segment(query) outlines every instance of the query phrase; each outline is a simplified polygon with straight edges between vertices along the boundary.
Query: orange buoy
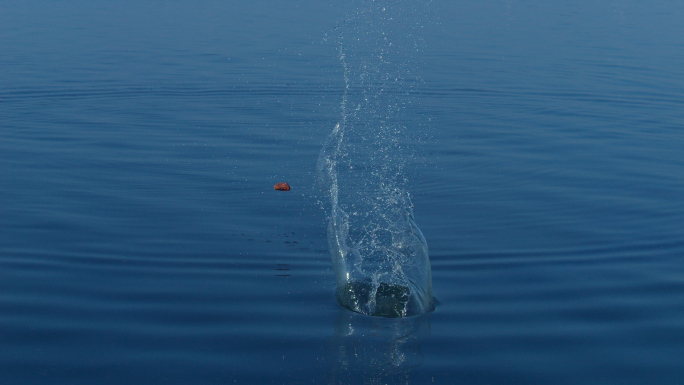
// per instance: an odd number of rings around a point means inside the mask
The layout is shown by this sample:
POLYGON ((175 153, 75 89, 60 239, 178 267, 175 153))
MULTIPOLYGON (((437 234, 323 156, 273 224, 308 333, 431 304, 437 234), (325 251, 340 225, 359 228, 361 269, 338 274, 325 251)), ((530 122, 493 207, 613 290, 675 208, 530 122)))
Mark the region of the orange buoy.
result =
POLYGON ((290 191, 290 187, 288 183, 282 182, 283 183, 278 183, 274 185, 274 189, 276 190, 283 191, 290 191))

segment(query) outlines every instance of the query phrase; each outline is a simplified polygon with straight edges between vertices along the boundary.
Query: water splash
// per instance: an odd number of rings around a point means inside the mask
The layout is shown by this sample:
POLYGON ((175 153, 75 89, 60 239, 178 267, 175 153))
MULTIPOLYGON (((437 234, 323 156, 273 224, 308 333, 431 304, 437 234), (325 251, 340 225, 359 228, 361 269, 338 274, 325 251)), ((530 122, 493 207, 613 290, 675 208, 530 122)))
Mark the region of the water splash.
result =
POLYGON ((415 70, 419 44, 416 35, 421 19, 416 17, 416 3, 407 1, 377 1, 368 1, 339 27, 339 57, 344 69, 345 90, 341 104, 342 116, 330 135, 320 154, 317 168, 320 185, 329 197, 331 205, 328 232, 328 240, 336 277, 338 300, 344 307, 363 314, 390 317, 403 317, 425 313, 433 308, 431 273, 427 244, 414 219, 411 198, 406 189, 405 165, 412 157, 412 133, 410 127, 412 90, 416 83, 415 70))

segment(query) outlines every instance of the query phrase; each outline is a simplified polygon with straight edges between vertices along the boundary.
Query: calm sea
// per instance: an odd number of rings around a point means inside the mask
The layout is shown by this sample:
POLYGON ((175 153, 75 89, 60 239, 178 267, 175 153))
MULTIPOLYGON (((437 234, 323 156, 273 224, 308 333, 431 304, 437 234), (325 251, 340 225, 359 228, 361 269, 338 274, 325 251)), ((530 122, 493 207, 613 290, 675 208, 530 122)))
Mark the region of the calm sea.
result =
POLYGON ((326 235, 329 204, 316 183, 316 163, 320 149, 340 117, 345 84, 339 46, 349 16, 370 9, 370 0, 341 3, 315 0, 193 1, 35 1, 0 3, 0 384, 684 384, 684 2, 670 1, 376 0, 373 6, 420 8, 420 41, 410 59, 419 82, 405 92, 416 101, 405 112, 412 140, 404 176, 413 200, 415 217, 429 245, 436 309, 427 315, 402 319, 366 317, 338 306, 326 235), (277 182, 289 182, 290 192, 274 191, 277 182))

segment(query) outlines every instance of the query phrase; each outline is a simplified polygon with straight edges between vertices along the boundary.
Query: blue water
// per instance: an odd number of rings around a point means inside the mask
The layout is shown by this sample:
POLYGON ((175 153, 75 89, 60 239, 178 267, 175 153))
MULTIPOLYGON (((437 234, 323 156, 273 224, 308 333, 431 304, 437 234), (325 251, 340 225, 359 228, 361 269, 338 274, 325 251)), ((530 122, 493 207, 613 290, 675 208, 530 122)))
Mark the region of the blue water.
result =
POLYGON ((316 162, 324 141, 340 118, 345 85, 337 27, 367 3, 336 4, 311 0, 234 2, 210 1, 132 2, 41 1, 0 4, 0 382, 4 384, 386 384, 680 384, 684 382, 684 36, 684 4, 667 1, 419 1, 425 12, 413 68, 421 79, 407 92, 416 101, 405 113, 412 139, 404 173, 415 216, 429 247, 436 309, 427 315, 400 320, 357 315, 338 305, 326 234, 328 203, 316 182, 316 162), (288 192, 273 191, 273 185, 286 180, 293 188, 288 192))

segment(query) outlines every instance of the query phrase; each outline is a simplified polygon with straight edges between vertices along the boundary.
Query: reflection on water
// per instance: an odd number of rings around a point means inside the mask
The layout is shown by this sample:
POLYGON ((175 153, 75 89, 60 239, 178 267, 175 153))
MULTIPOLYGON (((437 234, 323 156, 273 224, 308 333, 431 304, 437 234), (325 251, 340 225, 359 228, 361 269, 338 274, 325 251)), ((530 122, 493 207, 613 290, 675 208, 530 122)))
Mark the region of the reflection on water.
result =
POLYGON ((411 371, 424 363, 420 345, 430 336, 430 314, 404 318, 386 318, 367 316, 345 310, 341 310, 335 326, 335 333, 331 340, 329 358, 331 368, 326 379, 325 384, 410 384, 411 371))

